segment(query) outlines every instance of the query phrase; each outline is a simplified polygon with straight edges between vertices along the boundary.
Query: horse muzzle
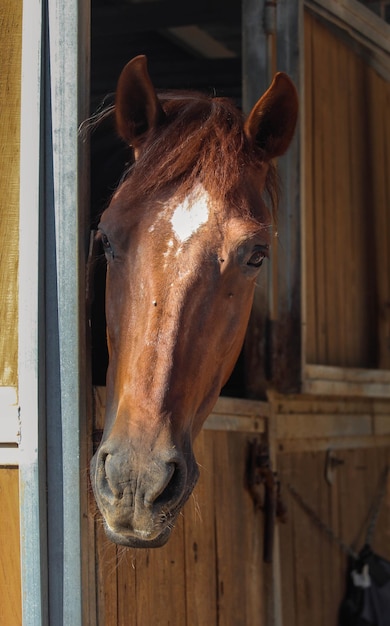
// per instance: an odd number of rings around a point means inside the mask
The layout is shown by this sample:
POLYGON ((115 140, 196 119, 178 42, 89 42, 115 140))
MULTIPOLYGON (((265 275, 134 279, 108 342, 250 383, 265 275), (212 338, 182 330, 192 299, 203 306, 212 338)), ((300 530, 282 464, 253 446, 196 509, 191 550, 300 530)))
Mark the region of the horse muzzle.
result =
POLYGON ((166 543, 174 526, 177 516, 194 488, 199 474, 196 462, 192 453, 184 455, 173 448, 168 451, 161 451, 145 458, 143 453, 141 466, 134 446, 118 446, 109 439, 102 443, 91 462, 91 480, 97 504, 104 518, 106 533, 109 539, 115 543, 131 547, 158 547, 166 543))

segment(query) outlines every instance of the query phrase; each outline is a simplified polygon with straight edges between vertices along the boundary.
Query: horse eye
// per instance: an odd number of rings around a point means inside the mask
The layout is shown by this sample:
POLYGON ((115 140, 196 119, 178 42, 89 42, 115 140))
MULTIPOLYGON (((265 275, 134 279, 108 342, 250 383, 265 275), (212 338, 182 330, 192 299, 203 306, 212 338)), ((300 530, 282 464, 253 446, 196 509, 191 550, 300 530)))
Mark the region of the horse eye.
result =
POLYGON ((265 250, 261 248, 262 249, 255 250, 247 262, 247 265, 253 267, 258 268, 262 265, 263 261, 266 256, 266 252, 265 250))
POLYGON ((107 236, 105 233, 101 233, 101 240, 104 250, 105 254, 109 254, 109 255, 113 256, 113 252, 111 246, 111 245, 107 236))

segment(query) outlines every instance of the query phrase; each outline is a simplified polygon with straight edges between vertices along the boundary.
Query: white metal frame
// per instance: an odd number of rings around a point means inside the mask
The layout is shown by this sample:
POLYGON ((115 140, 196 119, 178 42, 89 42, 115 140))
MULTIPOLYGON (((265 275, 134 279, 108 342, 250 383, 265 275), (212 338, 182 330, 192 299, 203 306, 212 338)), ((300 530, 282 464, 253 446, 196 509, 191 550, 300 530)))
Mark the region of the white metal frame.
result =
POLYGON ((18 465, 19 457, 20 428, 17 388, 9 386, 0 386, 0 465, 18 465))
POLYGON ((35 626, 47 624, 47 605, 41 600, 46 596, 47 584, 45 573, 47 571, 45 545, 46 538, 41 483, 42 474, 41 445, 39 427, 39 339, 38 333, 39 315, 38 288, 39 280, 40 184, 40 164, 41 99, 42 79, 41 67, 42 59, 42 0, 31 0, 23 5, 22 58, 21 132, 20 169, 19 298, 19 348, 18 363, 19 403, 23 424, 19 448, 21 557, 22 579, 22 610, 24 626, 35 626))

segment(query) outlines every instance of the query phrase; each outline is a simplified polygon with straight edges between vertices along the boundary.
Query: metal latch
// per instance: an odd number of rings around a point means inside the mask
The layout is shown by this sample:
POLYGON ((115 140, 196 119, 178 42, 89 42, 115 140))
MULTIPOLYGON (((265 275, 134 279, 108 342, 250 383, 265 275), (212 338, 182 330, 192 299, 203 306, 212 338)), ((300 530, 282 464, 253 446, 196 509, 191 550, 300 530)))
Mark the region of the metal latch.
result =
POLYGON ((246 473, 246 479, 247 487, 254 503, 255 509, 263 511, 265 516, 264 523, 263 561, 271 564, 273 556, 274 530, 276 518, 282 522, 286 522, 287 509, 281 497, 280 481, 277 476, 276 472, 272 471, 268 445, 257 438, 248 443, 248 447, 246 473))

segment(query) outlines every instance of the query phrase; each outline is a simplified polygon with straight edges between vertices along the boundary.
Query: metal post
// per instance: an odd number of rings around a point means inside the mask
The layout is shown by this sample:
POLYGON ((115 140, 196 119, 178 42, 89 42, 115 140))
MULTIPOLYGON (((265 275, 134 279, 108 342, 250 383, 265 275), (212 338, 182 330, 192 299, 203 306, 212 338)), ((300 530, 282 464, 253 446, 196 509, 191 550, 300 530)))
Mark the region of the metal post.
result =
MULTIPOLYGON (((278 281, 278 311, 274 337, 275 358, 273 364, 273 380, 275 387, 284 392, 299 392, 301 384, 301 363, 302 299, 301 221, 302 186, 301 181, 301 125, 298 125, 294 138, 286 154, 278 161, 278 168, 282 184, 282 202, 283 210, 280 211, 278 229, 279 236, 278 281)), ((301 116, 304 102, 303 87, 303 1, 291 2, 287 0, 278 0, 277 9, 277 68, 290 76, 298 89, 301 116)))
POLYGON ((19 399, 21 423, 20 485, 21 501, 21 539, 23 595, 23 624, 30 626, 53 624, 57 626, 82 626, 82 566, 81 547, 82 487, 80 461, 80 426, 85 420, 84 359, 84 246, 83 235, 84 219, 80 220, 78 131, 81 100, 88 96, 87 87, 79 79, 79 22, 82 11, 78 0, 30 0, 24 3, 21 164, 20 255, 19 399), (85 92, 80 95, 79 84, 85 92))
POLYGON ((47 438, 49 612, 50 624, 82 626, 81 492, 80 441, 80 426, 84 416, 82 363, 83 359, 84 333, 83 315, 84 307, 82 280, 84 269, 80 264, 84 243, 80 233, 78 136, 80 100, 79 85, 79 0, 48 0, 48 62, 46 66, 48 93, 45 118, 49 121, 46 134, 46 311, 46 392, 47 438))

